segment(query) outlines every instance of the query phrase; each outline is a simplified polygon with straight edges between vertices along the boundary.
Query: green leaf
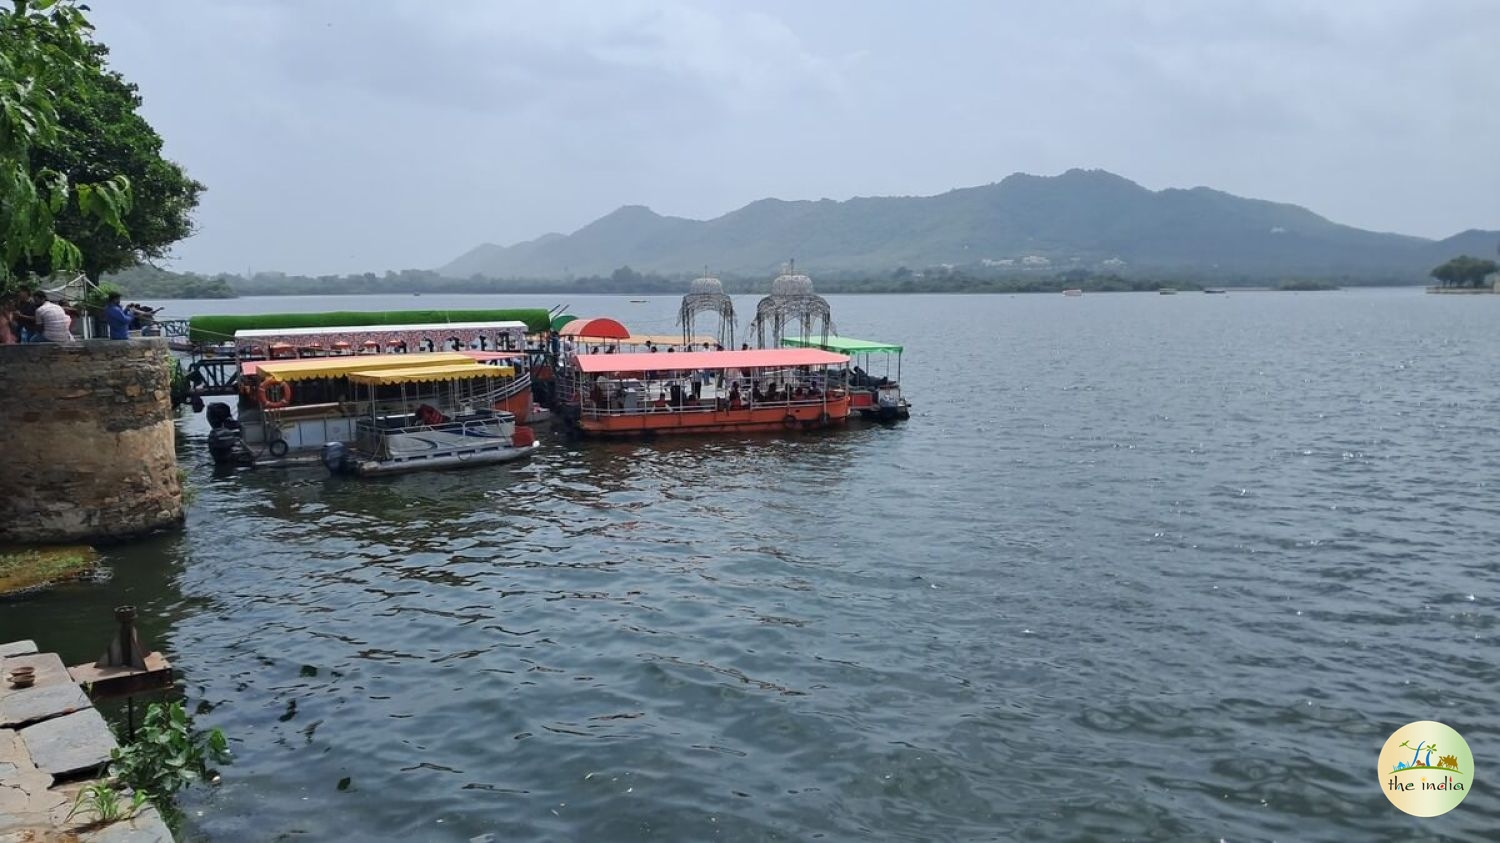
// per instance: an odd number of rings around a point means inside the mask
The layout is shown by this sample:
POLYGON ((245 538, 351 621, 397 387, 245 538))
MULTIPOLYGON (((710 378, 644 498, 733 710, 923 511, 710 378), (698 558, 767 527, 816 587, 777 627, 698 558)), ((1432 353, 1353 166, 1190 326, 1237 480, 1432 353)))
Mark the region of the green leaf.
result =
POLYGON ((83 257, 81 251, 69 241, 61 237, 54 235, 48 253, 51 264, 54 270, 74 270, 82 265, 83 257))

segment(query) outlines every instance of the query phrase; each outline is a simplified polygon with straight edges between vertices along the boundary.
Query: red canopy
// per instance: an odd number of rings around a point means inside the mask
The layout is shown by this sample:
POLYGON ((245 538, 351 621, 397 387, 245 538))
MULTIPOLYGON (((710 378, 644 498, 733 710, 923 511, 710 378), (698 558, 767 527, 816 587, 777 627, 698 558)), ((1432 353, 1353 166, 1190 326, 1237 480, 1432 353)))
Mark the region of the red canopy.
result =
POLYGON ((676 370, 776 368, 784 367, 837 365, 849 362, 848 356, 816 349, 794 348, 673 353, 593 354, 578 354, 578 368, 584 373, 611 372, 634 372, 676 370))
POLYGON ((563 336, 573 336, 594 339, 613 339, 622 340, 627 339, 631 336, 629 331, 618 321, 607 318, 581 318, 570 322, 563 326, 559 333, 563 336))

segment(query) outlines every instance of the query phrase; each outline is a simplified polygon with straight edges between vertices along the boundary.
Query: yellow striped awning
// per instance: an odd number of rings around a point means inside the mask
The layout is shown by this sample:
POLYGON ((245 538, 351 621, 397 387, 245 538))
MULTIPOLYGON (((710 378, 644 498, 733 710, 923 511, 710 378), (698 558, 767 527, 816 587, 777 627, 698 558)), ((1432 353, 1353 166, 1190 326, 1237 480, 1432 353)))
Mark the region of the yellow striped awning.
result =
MULTIPOLYGON (((273 376, 282 381, 293 381, 346 376, 353 372, 454 365, 466 362, 474 362, 473 358, 458 352, 435 352, 429 353, 353 356, 280 361, 264 361, 254 365, 254 373, 264 376, 273 376)), ((247 362, 244 367, 249 375, 252 364, 247 362)))
POLYGON ((465 364, 456 363, 451 365, 350 372, 347 377, 351 382, 375 386, 419 382, 451 381, 468 379, 506 377, 514 375, 514 367, 485 365, 472 360, 465 364))
MULTIPOLYGON (((657 346, 670 347, 675 347, 683 345, 683 338, 681 334, 657 335, 644 334, 638 335, 634 334, 617 342, 621 346, 644 346, 648 341, 657 346)), ((712 345, 715 341, 713 337, 699 335, 691 338, 690 344, 694 350, 702 348, 705 344, 712 345)))

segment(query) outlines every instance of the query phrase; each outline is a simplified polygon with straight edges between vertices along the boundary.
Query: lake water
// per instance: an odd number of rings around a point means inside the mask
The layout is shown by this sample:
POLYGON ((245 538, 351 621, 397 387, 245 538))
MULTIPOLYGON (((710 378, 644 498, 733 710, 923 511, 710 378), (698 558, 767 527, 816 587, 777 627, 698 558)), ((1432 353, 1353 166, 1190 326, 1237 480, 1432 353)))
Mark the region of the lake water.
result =
MULTIPOLYGON (((204 452, 202 417, 184 419, 180 455, 198 493, 183 533, 107 552, 114 578, 0 604, 0 640, 29 636, 75 660, 95 658, 111 635, 109 608, 128 601, 142 607, 144 634, 176 662, 200 725, 224 728, 238 756, 218 788, 188 792, 188 837, 211 839, 740 841, 781 840, 1475 840, 1500 829, 1500 571, 1500 297, 1431 296, 1407 289, 1304 294, 830 297, 841 333, 906 343, 904 387, 915 408, 908 423, 793 436, 570 445, 551 438, 528 464, 368 481, 329 478, 318 468, 215 476, 204 452), (1400 815, 1382 795, 1376 754, 1400 724, 1440 719, 1467 737, 1478 766, 1476 791, 1453 813, 1429 820, 1400 815)), ((569 305, 574 313, 617 316, 638 332, 671 333, 676 299, 430 296, 170 302, 166 313, 569 305)))

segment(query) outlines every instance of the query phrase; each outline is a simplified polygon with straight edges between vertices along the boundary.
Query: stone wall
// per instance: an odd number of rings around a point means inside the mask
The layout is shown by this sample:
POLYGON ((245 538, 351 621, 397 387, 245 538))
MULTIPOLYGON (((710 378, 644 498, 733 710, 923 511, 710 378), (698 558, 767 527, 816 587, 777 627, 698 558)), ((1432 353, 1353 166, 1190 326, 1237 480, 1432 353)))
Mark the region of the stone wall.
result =
POLYGON ((66 344, 0 345, 0 531, 0 542, 89 542, 122 540, 179 524, 183 516, 182 494, 175 453, 175 430, 170 393, 169 352, 163 338, 120 341, 99 340, 66 344))

